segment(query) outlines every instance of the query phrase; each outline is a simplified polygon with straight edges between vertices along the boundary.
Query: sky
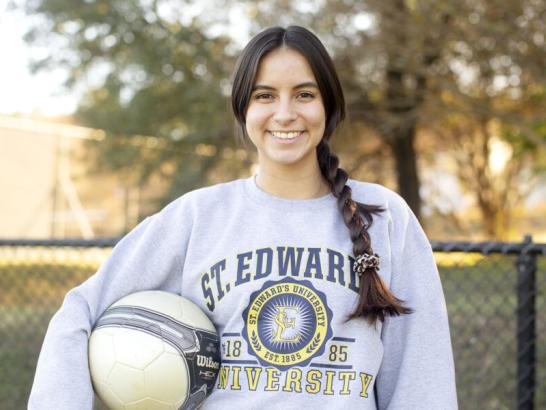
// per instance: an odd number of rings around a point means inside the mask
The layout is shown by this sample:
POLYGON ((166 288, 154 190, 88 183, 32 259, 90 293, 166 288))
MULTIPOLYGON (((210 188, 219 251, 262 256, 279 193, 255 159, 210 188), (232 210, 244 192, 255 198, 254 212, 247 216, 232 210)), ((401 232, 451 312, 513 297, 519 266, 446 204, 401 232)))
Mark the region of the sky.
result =
POLYGON ((0 53, 3 57, 0 67, 0 113, 5 114, 23 113, 28 114, 35 112, 47 116, 69 114, 75 110, 77 101, 77 95, 64 92, 61 86, 66 74, 60 70, 37 74, 31 74, 28 65, 31 58, 38 50, 32 49, 25 44, 22 38, 28 26, 28 18, 22 15, 5 11, 5 2, 0 2, 0 53))

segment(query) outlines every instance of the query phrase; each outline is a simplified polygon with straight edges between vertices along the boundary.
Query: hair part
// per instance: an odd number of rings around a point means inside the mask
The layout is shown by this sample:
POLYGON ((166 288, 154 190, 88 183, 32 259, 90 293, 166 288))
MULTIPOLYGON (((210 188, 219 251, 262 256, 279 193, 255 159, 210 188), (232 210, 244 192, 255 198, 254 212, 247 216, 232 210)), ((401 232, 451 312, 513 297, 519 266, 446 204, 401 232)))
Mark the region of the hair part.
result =
MULTIPOLYGON (((251 39, 240 55, 234 71, 231 100, 233 112, 237 123, 237 137, 245 147, 249 139, 246 130, 246 115, 261 60, 268 53, 278 48, 285 47, 298 51, 306 58, 316 79, 325 109, 326 121, 323 137, 317 148, 317 157, 321 173, 337 199, 339 209, 350 234, 355 258, 364 253, 373 253, 368 229, 373 225, 373 214, 379 214, 385 210, 379 206, 363 204, 352 199, 352 190, 347 184, 348 174, 340 168, 337 156, 330 151, 329 141, 336 129, 345 118, 345 103, 342 88, 332 60, 327 51, 317 36, 305 28, 298 26, 291 26, 285 29, 281 27, 271 27, 261 32, 251 39)), ((362 317, 372 324, 378 320, 384 321, 385 317, 411 313, 411 309, 403 306, 401 301, 392 294, 374 269, 368 268, 360 278, 359 300, 357 306, 346 320, 362 317)))

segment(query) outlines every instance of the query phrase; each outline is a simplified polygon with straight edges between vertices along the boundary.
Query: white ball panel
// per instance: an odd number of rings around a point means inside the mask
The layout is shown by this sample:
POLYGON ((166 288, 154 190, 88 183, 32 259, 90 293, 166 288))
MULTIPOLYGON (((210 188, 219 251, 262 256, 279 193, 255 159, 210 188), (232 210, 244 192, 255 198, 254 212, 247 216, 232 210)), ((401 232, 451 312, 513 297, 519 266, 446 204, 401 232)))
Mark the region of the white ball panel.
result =
POLYGON ((181 312, 181 318, 180 320, 184 323, 194 327, 200 329, 208 330, 212 332, 216 332, 215 327, 211 321, 203 311, 197 305, 190 301, 186 299, 179 299, 180 308, 181 312))
POLYGON ((115 394, 106 383, 100 382, 92 384, 97 394, 106 406, 111 410, 122 410, 125 408, 123 403, 120 398, 115 395, 115 394))
POLYGON ((166 343, 162 346, 164 347, 164 352, 167 353, 175 355, 180 355, 179 351, 174 347, 170 344, 166 343))
POLYGON ((146 368, 145 375, 146 395, 152 398, 160 399, 172 403, 176 403, 185 398, 188 393, 189 387, 189 376, 185 361, 178 353, 174 354, 164 353, 146 368))
POLYGON ((113 338, 116 357, 117 361, 131 367, 139 369, 143 369, 147 366, 163 353, 164 349, 162 340, 156 336, 140 331, 133 329, 126 329, 120 328, 115 333, 113 338))
POLYGON ((126 410, 176 410, 179 409, 170 403, 164 402, 150 398, 146 398, 135 402, 126 404, 125 407, 126 410))
POLYGON ((99 381, 105 381, 107 378, 114 365, 116 360, 113 339, 111 333, 105 329, 98 329, 92 333, 89 341, 88 352, 89 358, 93 357, 93 360, 89 360, 90 370, 93 379, 99 381))
POLYGON ((117 362, 110 374, 108 382, 109 386, 117 397, 118 396, 124 403, 140 400, 146 397, 144 371, 136 369, 117 362))

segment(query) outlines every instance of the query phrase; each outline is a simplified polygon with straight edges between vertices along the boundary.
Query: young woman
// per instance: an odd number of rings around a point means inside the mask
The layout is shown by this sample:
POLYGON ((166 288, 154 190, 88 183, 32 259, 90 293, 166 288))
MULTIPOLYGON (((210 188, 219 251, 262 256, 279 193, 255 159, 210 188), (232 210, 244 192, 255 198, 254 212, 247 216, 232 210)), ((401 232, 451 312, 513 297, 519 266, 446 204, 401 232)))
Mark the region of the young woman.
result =
POLYGON ((302 27, 293 26, 286 29, 276 27, 265 30, 251 40, 238 61, 233 82, 232 105, 244 141, 250 139, 258 152, 259 167, 257 175, 189 192, 137 226, 114 249, 110 257, 93 277, 69 292, 50 324, 39 360, 28 408, 91 409, 93 396, 87 361, 87 339, 96 320, 111 303, 130 293, 145 289, 161 289, 184 295, 200 306, 214 322, 222 339, 222 375, 202 409, 319 409, 457 409, 454 369, 446 308, 440 280, 429 242, 411 210, 400 196, 380 185, 352 180, 338 165, 338 158, 330 152, 329 141, 345 115, 343 93, 331 59, 317 37, 302 27))

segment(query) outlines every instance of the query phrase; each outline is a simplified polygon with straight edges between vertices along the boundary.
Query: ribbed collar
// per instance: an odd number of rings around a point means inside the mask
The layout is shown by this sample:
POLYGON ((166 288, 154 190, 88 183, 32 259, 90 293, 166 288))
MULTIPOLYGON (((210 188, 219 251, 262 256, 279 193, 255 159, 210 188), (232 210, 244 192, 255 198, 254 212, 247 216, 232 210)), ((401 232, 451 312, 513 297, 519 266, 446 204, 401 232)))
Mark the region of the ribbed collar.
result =
POLYGON ((243 187, 246 195, 253 201, 263 206, 281 211, 297 212, 301 211, 306 212, 333 209, 337 209, 337 201, 333 194, 331 193, 318 198, 298 200, 296 199, 287 199, 275 196, 262 190, 256 183, 256 173, 250 177, 243 180, 243 187))

